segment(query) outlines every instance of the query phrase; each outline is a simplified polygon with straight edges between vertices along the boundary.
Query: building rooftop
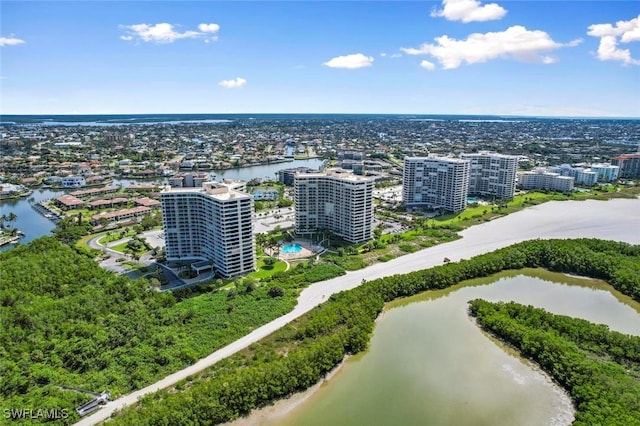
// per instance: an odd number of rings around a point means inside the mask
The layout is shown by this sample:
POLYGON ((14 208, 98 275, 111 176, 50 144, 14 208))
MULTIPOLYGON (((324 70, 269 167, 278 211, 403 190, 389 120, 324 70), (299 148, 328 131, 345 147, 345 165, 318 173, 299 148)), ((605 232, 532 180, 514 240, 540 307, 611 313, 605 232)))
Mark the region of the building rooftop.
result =
POLYGON ((446 162, 453 163, 468 163, 470 160, 451 157, 440 156, 432 155, 422 157, 405 157, 405 160, 414 161, 422 161, 429 160, 446 162))
POLYGON ((631 159, 640 158, 640 153, 631 153, 629 154, 622 154, 618 156, 614 157, 614 159, 621 160, 631 159))
POLYGON ((133 215, 137 215, 151 211, 151 208, 143 206, 140 206, 131 208, 119 210, 111 212, 103 212, 92 216, 91 219, 97 221, 102 218, 108 219, 117 218, 124 216, 133 215))
POLYGON ((511 155, 505 154, 489 151, 481 151, 477 152, 473 152, 463 153, 461 155, 463 158, 467 156, 490 156, 499 158, 512 159, 517 159, 521 157, 522 156, 516 155, 511 155))
POLYGON ((222 201, 237 198, 252 198, 249 194, 232 189, 233 183, 204 182, 202 187, 175 187, 165 186, 161 193, 161 194, 176 193, 203 193, 222 201))
POLYGON ((59 202, 68 207, 75 207, 73 206, 83 205, 85 202, 82 200, 73 195, 69 194, 65 194, 55 198, 55 200, 59 202))
POLYGON ((104 186, 106 187, 92 188, 84 190, 79 190, 69 193, 72 195, 79 197, 87 195, 97 194, 103 192, 114 192, 119 190, 121 188, 118 186, 104 186))
POLYGON ((150 207, 159 205, 160 203, 159 201, 148 197, 141 197, 143 198, 139 198, 135 199, 135 203, 142 206, 150 207))
POLYGON ((322 172, 302 173, 296 173, 296 178, 300 177, 301 178, 328 177, 332 177, 347 181, 355 182, 370 181, 374 181, 375 179, 371 177, 367 177, 353 174, 352 170, 348 170, 336 168, 329 168, 322 172))

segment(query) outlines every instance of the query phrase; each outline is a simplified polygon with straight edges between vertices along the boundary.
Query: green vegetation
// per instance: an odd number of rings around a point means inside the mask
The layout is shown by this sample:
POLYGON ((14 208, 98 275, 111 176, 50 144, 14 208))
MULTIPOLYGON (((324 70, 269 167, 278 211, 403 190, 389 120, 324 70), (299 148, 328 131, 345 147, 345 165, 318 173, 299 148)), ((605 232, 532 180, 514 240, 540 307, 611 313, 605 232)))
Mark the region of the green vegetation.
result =
POLYGON ((492 303, 480 299, 470 302, 470 311, 482 328, 489 331, 515 347, 526 357, 536 362, 570 393, 576 407, 575 425, 640 425, 640 337, 610 331, 606 325, 596 325, 584 320, 548 313, 542 309, 512 303, 492 303))
POLYGON ((440 228, 433 228, 428 221, 414 223, 414 229, 401 233, 382 235, 377 229, 374 233, 374 239, 358 246, 345 243, 338 239, 331 239, 331 246, 336 248, 335 252, 326 251, 321 258, 323 262, 328 262, 347 270, 358 270, 381 261, 386 261, 405 254, 414 252, 420 249, 460 238, 456 231, 460 229, 452 225, 444 225, 440 228), (408 241, 416 244, 407 244, 408 241))
POLYGON ((418 249, 416 246, 409 244, 401 244, 398 246, 400 250, 406 253, 410 253, 414 252, 418 249))
POLYGON ((99 244, 106 245, 107 243, 115 241, 129 237, 132 237, 136 235, 136 230, 125 228, 118 231, 107 231, 104 237, 100 238, 98 242, 99 244))
POLYGON ((334 264, 346 270, 356 270, 361 269, 367 266, 367 264, 364 259, 361 255, 341 255, 330 254, 323 256, 323 260, 334 264))
MULTIPOLYGON (((253 408, 260 407, 308 387, 319 380, 340 362, 346 354, 359 352, 366 348, 376 317, 381 311, 385 302, 432 289, 443 289, 467 279, 488 276, 503 270, 542 267, 552 270, 603 279, 620 291, 640 301, 640 246, 597 240, 569 240, 529 241, 456 263, 450 263, 429 269, 370 281, 352 290, 333 295, 327 302, 263 340, 170 389, 146 397, 137 405, 129 408, 114 419, 115 424, 130 425, 220 423, 245 415, 253 408)), ((582 424, 599 424, 588 419, 582 424)), ((616 412, 620 420, 625 413, 616 412)))
POLYGON ((87 235, 91 229, 91 226, 88 220, 83 220, 82 216, 65 216, 57 222, 56 227, 53 231, 54 236, 60 241, 66 244, 72 244, 81 239, 82 237, 87 235))
POLYGON ((3 407, 68 409, 72 416, 59 422, 69 424, 78 420, 73 407, 87 401, 87 395, 61 390, 58 386, 63 385, 94 391, 110 390, 114 397, 151 383, 194 362, 200 358, 248 333, 255 328, 290 311, 295 305, 297 292, 288 286, 276 297, 269 297, 267 286, 259 286, 249 291, 245 288, 230 300, 224 291, 219 292, 206 286, 198 292, 161 293, 151 289, 146 280, 133 280, 103 270, 91 260, 50 237, 44 237, 0 255, 0 316, 3 322, 0 331, 0 403, 3 407))
POLYGON ((143 239, 137 236, 133 236, 127 241, 110 247, 110 249, 123 253, 132 255, 133 256, 139 256, 151 250, 151 248, 147 242, 143 239))
POLYGON ((266 261, 269 259, 275 259, 270 257, 264 258, 260 257, 257 261, 257 271, 247 275, 252 278, 265 279, 270 277, 277 273, 286 271, 287 264, 283 261, 277 261, 271 265, 268 265, 266 261))

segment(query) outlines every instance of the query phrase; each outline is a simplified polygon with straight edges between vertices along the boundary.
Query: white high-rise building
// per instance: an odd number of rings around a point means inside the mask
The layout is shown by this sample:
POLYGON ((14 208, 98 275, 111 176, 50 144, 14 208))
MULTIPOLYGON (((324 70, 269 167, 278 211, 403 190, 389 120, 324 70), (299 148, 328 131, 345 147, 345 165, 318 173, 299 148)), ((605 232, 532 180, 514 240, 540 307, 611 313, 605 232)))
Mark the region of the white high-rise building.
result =
POLYGON ((295 228, 297 234, 311 234, 323 229, 329 230, 348 242, 356 244, 371 239, 372 235, 374 179, 355 175, 349 171, 336 169, 329 169, 324 172, 296 174, 294 180, 295 202, 295 228))
POLYGON ((253 209, 253 198, 248 194, 236 191, 227 185, 213 182, 205 182, 202 187, 184 188, 167 188, 160 193, 162 208, 167 259, 172 261, 179 260, 197 260, 210 261, 215 271, 226 278, 251 272, 256 269, 255 246, 252 221, 253 209))
POLYGON ((469 185, 471 161, 464 159, 430 156, 428 157, 406 157, 404 161, 403 180, 403 201, 407 208, 424 207, 431 209, 442 209, 454 212, 465 210, 469 185))
POLYGON ((491 196, 504 199, 513 199, 516 185, 518 157, 514 156, 482 151, 478 153, 461 154, 461 158, 466 159, 471 161, 469 188, 469 194, 474 195, 491 196))

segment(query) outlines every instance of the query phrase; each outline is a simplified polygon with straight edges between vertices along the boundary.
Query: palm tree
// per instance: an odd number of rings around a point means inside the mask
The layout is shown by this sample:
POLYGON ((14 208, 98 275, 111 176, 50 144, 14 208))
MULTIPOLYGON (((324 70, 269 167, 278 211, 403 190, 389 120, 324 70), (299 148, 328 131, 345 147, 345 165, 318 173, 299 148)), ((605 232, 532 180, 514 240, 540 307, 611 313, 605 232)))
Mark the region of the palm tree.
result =
POLYGON ((12 223, 17 220, 17 216, 14 212, 10 212, 6 217, 5 220, 10 223, 12 223))

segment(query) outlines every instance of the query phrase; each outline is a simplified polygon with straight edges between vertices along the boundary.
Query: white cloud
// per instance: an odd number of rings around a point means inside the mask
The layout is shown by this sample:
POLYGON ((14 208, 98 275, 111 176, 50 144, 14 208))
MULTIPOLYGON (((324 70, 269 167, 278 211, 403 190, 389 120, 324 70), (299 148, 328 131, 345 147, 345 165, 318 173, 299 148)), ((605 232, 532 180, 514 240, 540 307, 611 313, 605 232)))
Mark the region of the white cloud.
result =
POLYGON ((555 42, 546 32, 537 30, 531 31, 522 26, 513 26, 502 32, 476 33, 472 34, 463 40, 457 40, 445 35, 435 38, 436 44, 424 44, 418 48, 401 48, 401 51, 410 55, 429 55, 437 59, 444 69, 456 69, 464 62, 468 64, 482 63, 492 59, 513 59, 522 61, 544 63, 552 63, 557 60, 543 54, 563 47, 576 46, 582 40, 575 40, 566 44, 555 42))
POLYGON ((367 67, 372 65, 374 60, 372 56, 366 56, 360 53, 359 53, 335 57, 322 64, 325 66, 332 68, 355 69, 360 68, 367 67))
POLYGON ((599 37, 600 41, 597 53, 597 57, 602 61, 620 61, 627 65, 640 65, 640 60, 631 57, 631 53, 629 49, 622 49, 618 47, 618 42, 627 43, 636 41, 640 41, 640 15, 628 21, 620 21, 616 22, 615 26, 611 24, 596 24, 589 26, 587 34, 594 37, 599 37))
POLYGON ((387 55, 387 53, 383 52, 381 53, 380 54, 381 57, 386 57, 387 55))
POLYGON ((421 67, 431 71, 435 70, 435 64, 426 60, 422 60, 420 64, 421 67))
POLYGON ((229 80, 223 80, 218 83, 219 86, 226 88, 239 88, 243 87, 247 84, 247 80, 244 79, 244 78, 238 77, 237 78, 229 80))
POLYGON ((207 23, 202 23, 198 25, 198 28, 201 32, 206 33, 215 33, 219 31, 220 27, 218 24, 213 23, 205 24, 207 23))
POLYGON ((460 21, 464 23, 484 21, 498 20, 505 16, 507 12, 504 8, 497 4, 493 3, 482 5, 479 0, 442 0, 443 8, 439 10, 432 10, 431 17, 443 17, 448 20, 453 21, 460 21))
POLYGON ((26 43, 24 40, 16 38, 12 36, 10 37, 0 37, 0 46, 11 46, 18 45, 26 43))
POLYGON ((137 40, 146 42, 161 43, 172 43, 176 40, 190 38, 206 38, 205 42, 214 41, 218 38, 209 36, 215 33, 220 29, 219 25, 212 23, 203 23, 198 26, 199 31, 189 30, 183 32, 177 31, 173 24, 165 23, 160 23, 152 25, 141 23, 143 24, 125 25, 121 25, 119 28, 127 33, 119 38, 126 41, 137 40))

